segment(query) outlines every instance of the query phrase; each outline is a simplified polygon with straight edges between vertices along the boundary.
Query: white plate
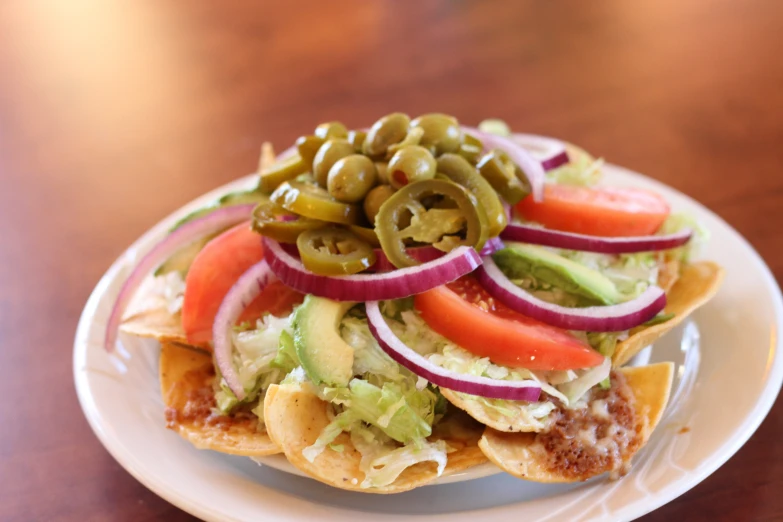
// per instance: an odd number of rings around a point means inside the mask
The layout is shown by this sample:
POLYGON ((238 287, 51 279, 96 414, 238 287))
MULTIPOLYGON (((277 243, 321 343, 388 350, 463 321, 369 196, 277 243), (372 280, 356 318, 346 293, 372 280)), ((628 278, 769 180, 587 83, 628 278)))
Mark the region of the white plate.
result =
MULTIPOLYGON (((693 320, 661 340, 648 355, 651 361, 674 360, 678 365, 676 388, 663 422, 637 458, 631 474, 616 482, 597 480, 575 485, 543 485, 525 482, 503 474, 478 479, 494 470, 490 467, 475 468, 457 477, 462 482, 422 488, 401 495, 383 496, 346 492, 238 457, 197 450, 165 427, 157 377, 157 343, 122 337, 124 347, 110 356, 102 349, 102 341, 109 310, 123 278, 139 257, 163 236, 174 220, 225 192, 248 186, 248 178, 229 184, 197 200, 162 221, 131 246, 106 273, 89 298, 79 323, 74 346, 74 375, 80 403, 93 430, 112 456, 141 483, 181 509, 207 520, 308 520, 312 519, 349 521, 392 520, 403 515, 411 519, 460 521, 525 520, 632 520, 666 503, 698 484, 734 454, 756 429, 773 404, 783 380, 783 359, 779 332, 783 326, 783 303, 775 280, 757 253, 734 229, 701 205, 661 183, 617 167, 605 166, 606 181, 611 184, 651 188, 663 194, 677 210, 689 211, 705 223, 713 237, 703 255, 727 268, 726 282, 716 298, 694 315, 693 320)), ((283 465, 278 458, 269 464, 283 465)))

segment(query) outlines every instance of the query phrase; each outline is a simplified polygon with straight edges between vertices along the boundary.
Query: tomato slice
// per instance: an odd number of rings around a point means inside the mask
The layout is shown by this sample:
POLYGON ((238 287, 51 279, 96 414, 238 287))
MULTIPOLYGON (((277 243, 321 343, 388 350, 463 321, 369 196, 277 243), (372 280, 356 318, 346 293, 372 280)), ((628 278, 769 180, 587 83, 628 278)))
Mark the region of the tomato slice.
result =
POLYGON ((546 184, 544 190, 544 199, 540 202, 534 201, 532 197, 525 197, 515 208, 527 220, 539 223, 551 229, 591 235, 612 237, 617 236, 639 236, 652 234, 657 231, 670 212, 669 205, 663 197, 653 192, 640 189, 611 187, 597 188, 552 184, 546 184))
MULTIPOLYGON (((198 254, 190 267, 186 277, 186 284, 182 309, 182 324, 189 343, 207 347, 212 340, 212 326, 219 307, 224 297, 239 277, 253 265, 263 259, 263 248, 260 236, 251 229, 247 222, 226 231, 209 242, 198 254)), ((279 281, 273 281, 245 310, 237 322, 254 321, 267 312, 279 316, 288 314, 294 306, 302 302, 304 296, 279 281)))
POLYGON ((511 367, 521 367, 533 370, 562 370, 586 368, 596 366, 603 362, 603 356, 589 347, 587 343, 577 338, 565 330, 548 325, 513 311, 490 296, 474 277, 466 276, 456 281, 415 296, 414 305, 416 309, 431 328, 470 352, 482 357, 488 357, 493 363, 511 367))

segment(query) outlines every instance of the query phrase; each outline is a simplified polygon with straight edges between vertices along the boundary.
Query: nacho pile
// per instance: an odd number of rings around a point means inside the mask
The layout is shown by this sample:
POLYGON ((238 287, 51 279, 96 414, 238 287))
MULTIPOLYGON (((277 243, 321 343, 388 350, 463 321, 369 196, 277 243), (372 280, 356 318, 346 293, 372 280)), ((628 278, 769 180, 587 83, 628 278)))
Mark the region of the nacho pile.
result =
POLYGON ((601 161, 569 143, 549 158, 548 141, 525 135, 507 135, 495 143, 492 132, 504 132, 495 120, 480 130, 461 127, 446 115, 425 115, 415 120, 396 113, 380 119, 369 133, 332 122, 299 139, 295 151, 277 160, 270 144, 263 145, 258 188, 230 193, 179 221, 173 230, 198 222, 223 209, 257 204, 245 222, 228 224, 169 256, 139 290, 122 318, 122 333, 160 340, 160 384, 166 426, 197 448, 250 457, 280 454, 309 477, 343 490, 382 494, 405 492, 484 463, 522 479, 546 483, 578 482, 602 475, 615 480, 625 475, 663 417, 675 372, 671 363, 626 367, 636 354, 679 325, 717 293, 725 273, 717 263, 693 260, 706 236, 694 220, 671 211, 662 196, 633 189, 615 189, 601 184, 601 161), (371 298, 378 278, 391 277, 410 266, 444 264, 461 254, 475 265, 436 285, 400 296, 371 298), (539 200, 528 162, 513 147, 520 147, 547 168, 539 200), (518 241, 503 235, 514 226, 533 237, 542 229, 548 240, 518 241), (361 275, 355 301, 340 293, 339 284, 361 275), (651 244, 650 248, 615 252, 622 242, 651 244), (500 271, 489 280, 482 270, 491 262, 500 271), (550 244, 562 240, 564 245, 592 245, 581 250, 550 244), (575 328, 570 324, 598 325, 597 329, 575 328))

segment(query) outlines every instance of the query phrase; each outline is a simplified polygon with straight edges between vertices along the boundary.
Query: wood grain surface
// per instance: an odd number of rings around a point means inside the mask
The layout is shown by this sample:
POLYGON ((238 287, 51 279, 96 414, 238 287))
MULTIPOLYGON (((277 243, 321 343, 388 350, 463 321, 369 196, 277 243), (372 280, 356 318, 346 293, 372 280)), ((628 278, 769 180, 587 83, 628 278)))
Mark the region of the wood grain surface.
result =
MULTIPOLYGON (((254 169, 260 142, 271 139, 281 149, 319 122, 338 118, 350 126, 366 125, 388 111, 452 113, 470 125, 490 116, 504 117, 516 129, 564 138, 612 161, 650 175, 698 199, 732 224, 758 249, 780 281, 783 277, 783 65, 783 3, 769 0, 552 2, 516 1, 375 1, 341 0, 294 2, 61 1, 3 2, 0 6, 0 423, 0 521, 188 520, 192 518, 145 489, 113 460, 91 432, 76 401, 71 370, 72 341, 78 316, 91 290, 112 261, 147 228, 190 199, 254 169)), ((783 520, 783 404, 779 400, 767 420, 737 455, 704 482, 643 520, 783 520)))

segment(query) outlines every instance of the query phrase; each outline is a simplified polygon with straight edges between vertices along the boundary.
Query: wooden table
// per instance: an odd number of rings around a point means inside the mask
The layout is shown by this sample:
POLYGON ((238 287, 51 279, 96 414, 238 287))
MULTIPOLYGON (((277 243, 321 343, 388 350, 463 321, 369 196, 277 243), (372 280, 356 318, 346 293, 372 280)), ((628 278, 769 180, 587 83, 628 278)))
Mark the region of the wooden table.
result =
MULTIPOLYGON (((515 129, 566 138, 611 161, 644 172, 702 201, 745 235, 770 264, 779 282, 783 277, 781 210, 783 203, 783 39, 780 35, 783 3, 759 0, 699 2, 605 2, 435 1, 419 2, 316 0, 283 7, 288 2, 94 2, 4 2, 0 8, 0 392, 0 510, 1 520, 191 520, 190 516, 167 504, 128 475, 99 444, 82 415, 72 386, 71 347, 78 314, 99 277, 130 242, 165 215, 196 196, 254 169, 260 142, 271 139, 281 149, 322 120, 340 119, 350 126, 367 125, 383 113, 444 111, 471 125, 490 115, 505 118, 515 129)), ((743 449, 710 478, 644 520, 783 520, 783 405, 781 401, 743 449)))

